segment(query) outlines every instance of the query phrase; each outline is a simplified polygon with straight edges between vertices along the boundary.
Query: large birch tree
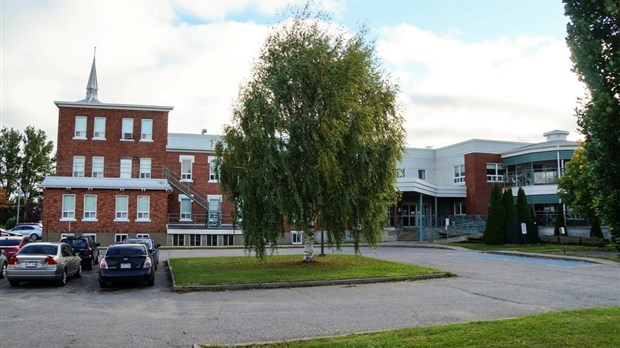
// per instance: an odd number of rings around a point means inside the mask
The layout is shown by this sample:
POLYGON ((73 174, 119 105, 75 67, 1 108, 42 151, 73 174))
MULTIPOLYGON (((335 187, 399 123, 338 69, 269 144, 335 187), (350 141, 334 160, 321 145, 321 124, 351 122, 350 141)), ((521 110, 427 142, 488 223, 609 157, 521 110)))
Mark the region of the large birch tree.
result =
POLYGON ((288 228, 303 231, 306 246, 304 260, 313 261, 314 230, 326 231, 328 245, 339 248, 347 232, 353 235, 356 253, 362 240, 375 247, 380 240, 389 205, 395 201, 396 164, 402 159, 405 137, 402 118, 397 103, 397 87, 382 68, 372 41, 367 40, 365 30, 352 34, 321 16, 315 16, 307 7, 271 30, 253 67, 251 79, 241 88, 234 108, 232 124, 226 127, 218 152, 221 157, 221 185, 224 192, 236 206, 235 220, 242 223, 246 249, 263 258, 268 249, 277 247, 278 240, 288 228))

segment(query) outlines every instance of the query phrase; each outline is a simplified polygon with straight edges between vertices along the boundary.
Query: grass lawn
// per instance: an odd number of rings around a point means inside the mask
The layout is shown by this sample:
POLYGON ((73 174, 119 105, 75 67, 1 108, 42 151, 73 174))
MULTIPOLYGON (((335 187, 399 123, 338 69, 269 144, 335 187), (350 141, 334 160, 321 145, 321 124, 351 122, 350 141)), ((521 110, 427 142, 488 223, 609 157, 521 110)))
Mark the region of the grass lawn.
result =
POLYGON ((620 253, 616 252, 615 248, 611 246, 598 247, 594 246, 572 245, 551 244, 529 245, 526 247, 522 245, 487 245, 483 243, 478 243, 463 242, 459 243, 450 243, 450 245, 463 247, 468 249, 482 251, 517 251, 537 253, 558 255, 581 256, 599 258, 620 262, 620 253))
POLYGON ((260 260, 253 256, 225 257, 175 258, 169 259, 177 285, 222 285, 252 283, 287 282, 318 280, 328 280, 361 278, 406 276, 439 273, 447 273, 440 270, 393 262, 357 255, 347 255, 331 254, 324 256, 315 256, 315 261, 310 263, 303 262, 303 255, 286 255, 268 256, 264 260, 260 260))
POLYGON ((620 342, 620 307, 600 308, 546 313, 512 319, 476 322, 404 329, 367 334, 360 334, 334 338, 293 341, 264 345, 253 345, 252 347, 428 347, 438 348, 445 347, 592 347, 618 347, 620 342))

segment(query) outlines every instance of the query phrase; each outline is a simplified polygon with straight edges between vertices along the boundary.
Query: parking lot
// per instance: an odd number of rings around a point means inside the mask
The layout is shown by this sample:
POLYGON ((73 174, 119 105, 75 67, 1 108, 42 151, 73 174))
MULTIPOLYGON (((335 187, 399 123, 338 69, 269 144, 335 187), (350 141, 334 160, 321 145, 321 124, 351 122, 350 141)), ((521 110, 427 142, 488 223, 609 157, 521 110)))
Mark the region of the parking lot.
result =
MULTIPOLYGON (((97 280, 97 269, 84 272, 82 278, 71 279, 64 288, 48 283, 24 283, 14 289, 4 279, 0 280, 0 338, 3 346, 20 347, 51 346, 60 347, 107 346, 132 347, 188 347, 195 343, 213 343, 228 344, 342 334, 404 327, 511 317, 553 310, 620 305, 620 265, 590 264, 573 267, 558 264, 532 263, 509 259, 482 258, 470 251, 421 248, 395 248, 381 247, 376 252, 363 248, 364 255, 437 268, 458 274, 456 278, 407 282, 345 286, 213 292, 172 293, 163 262, 170 257, 244 255, 241 249, 219 250, 160 250, 161 259, 154 286, 138 285, 123 285, 100 289, 97 280)), ((301 249, 282 249, 280 253, 302 253, 301 249)), ((342 253, 352 253, 351 248, 345 248, 342 253)))

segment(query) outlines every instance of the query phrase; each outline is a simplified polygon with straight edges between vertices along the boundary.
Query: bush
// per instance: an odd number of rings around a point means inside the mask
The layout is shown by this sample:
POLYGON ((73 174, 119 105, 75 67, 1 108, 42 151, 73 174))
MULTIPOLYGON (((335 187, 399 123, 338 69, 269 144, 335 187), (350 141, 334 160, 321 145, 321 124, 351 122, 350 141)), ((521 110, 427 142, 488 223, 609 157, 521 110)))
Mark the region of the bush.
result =
POLYGON ((14 217, 10 217, 12 218, 8 218, 5 223, 5 228, 8 230, 16 226, 16 218, 14 217))
POLYGON ((505 217, 502 194, 498 184, 494 184, 488 211, 487 223, 483 235, 483 240, 485 244, 492 245, 499 245, 504 244, 505 236, 505 217))

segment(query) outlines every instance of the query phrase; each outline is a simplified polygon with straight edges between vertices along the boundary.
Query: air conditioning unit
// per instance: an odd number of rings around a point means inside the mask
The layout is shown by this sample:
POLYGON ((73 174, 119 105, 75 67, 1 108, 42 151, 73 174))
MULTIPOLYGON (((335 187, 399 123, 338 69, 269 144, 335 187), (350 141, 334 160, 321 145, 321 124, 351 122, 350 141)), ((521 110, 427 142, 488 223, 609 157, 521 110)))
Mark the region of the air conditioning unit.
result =
POLYGON ((123 139, 133 139, 133 134, 131 133, 123 133, 123 139))

